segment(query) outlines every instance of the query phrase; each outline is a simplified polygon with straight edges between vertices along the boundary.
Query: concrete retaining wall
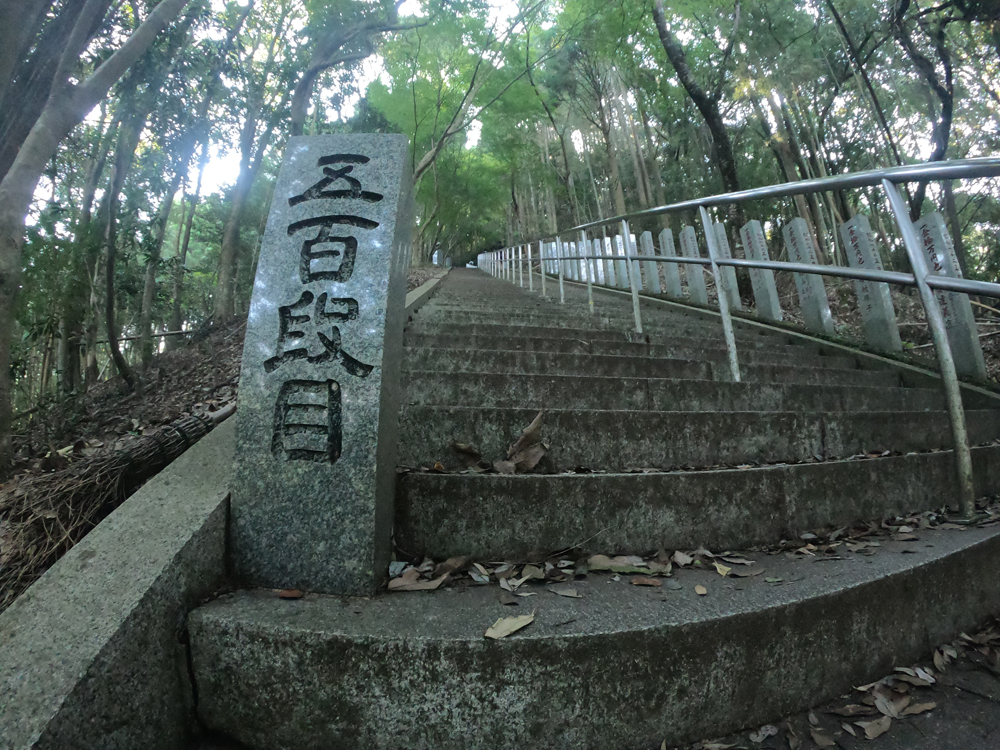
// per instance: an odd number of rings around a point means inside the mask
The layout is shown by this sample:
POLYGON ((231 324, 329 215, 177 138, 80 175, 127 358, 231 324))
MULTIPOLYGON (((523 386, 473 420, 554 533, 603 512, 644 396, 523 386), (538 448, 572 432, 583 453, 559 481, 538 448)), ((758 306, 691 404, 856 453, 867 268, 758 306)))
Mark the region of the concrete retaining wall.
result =
POLYGON ((234 420, 223 423, 131 497, 58 562, 0 616, 0 749, 43 748, 85 750, 165 750, 186 747, 194 724, 194 706, 188 669, 185 616, 201 599, 221 586, 225 573, 225 545, 234 420))

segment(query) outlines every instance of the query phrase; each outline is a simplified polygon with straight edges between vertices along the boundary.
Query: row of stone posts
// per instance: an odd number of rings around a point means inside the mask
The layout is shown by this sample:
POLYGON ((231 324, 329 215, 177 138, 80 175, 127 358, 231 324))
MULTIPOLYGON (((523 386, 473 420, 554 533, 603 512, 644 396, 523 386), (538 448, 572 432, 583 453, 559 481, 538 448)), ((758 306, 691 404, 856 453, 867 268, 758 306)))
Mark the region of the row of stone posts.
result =
MULTIPOLYGON (((480 255, 480 268, 525 287, 524 275, 533 287, 531 261, 549 275, 626 290, 630 289, 630 278, 634 278, 638 289, 678 299, 686 299, 697 304, 709 304, 704 273, 710 269, 699 264, 643 261, 654 256, 702 258, 694 226, 683 226, 679 234, 680 256, 676 252, 672 230, 660 231, 657 250, 651 232, 628 236, 630 247, 626 252, 624 235, 588 240, 582 231, 579 241, 543 241, 480 255), (626 266, 628 257, 634 258, 632 275, 626 266), (578 256, 600 256, 600 260, 580 260, 578 256)), ((985 380, 986 368, 969 298, 961 293, 940 291, 936 293, 945 319, 951 348, 959 374, 985 380)), ((867 344, 873 349, 888 353, 901 352, 903 348, 888 283, 857 280, 853 281, 867 344)), ((927 215, 915 224, 929 267, 936 273, 955 278, 962 278, 949 231, 940 212, 927 215)), ((793 273, 804 326, 815 333, 833 335, 835 330, 824 280, 820 274, 793 273)), ((884 270, 867 215, 858 214, 839 228, 850 267, 862 270, 884 270)), ((772 269, 749 269, 757 316, 777 323, 784 318, 772 269)), ((795 218, 781 228, 789 262, 819 265, 815 240, 804 218, 795 218)), ((738 232, 748 260, 769 261, 770 256, 761 222, 752 219, 738 232)), ((734 267, 721 266, 729 310, 742 311, 734 267)), ((715 243, 720 260, 732 257, 724 224, 714 223, 715 243)))

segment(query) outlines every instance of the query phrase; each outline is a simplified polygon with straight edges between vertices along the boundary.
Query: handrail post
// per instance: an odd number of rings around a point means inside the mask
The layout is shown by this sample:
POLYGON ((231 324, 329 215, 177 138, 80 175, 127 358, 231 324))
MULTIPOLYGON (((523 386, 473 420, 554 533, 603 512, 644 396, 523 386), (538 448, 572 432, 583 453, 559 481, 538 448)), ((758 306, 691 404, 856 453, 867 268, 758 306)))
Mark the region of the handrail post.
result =
POLYGON ((926 281, 929 272, 915 229, 908 216, 906 207, 894 185, 888 179, 883 179, 882 183, 901 233, 927 319, 939 365, 953 434, 954 451, 960 491, 960 509, 964 519, 971 520, 975 515, 975 490, 970 447, 957 372, 948 340, 944 319, 936 298, 926 281))
POLYGON ((561 238, 557 236, 556 239, 556 251, 559 285, 560 302, 562 305, 565 301, 564 292, 564 273, 563 248, 561 238))
POLYGON ((541 292, 543 297, 547 297, 546 288, 546 270, 545 266, 546 260, 546 252, 544 240, 539 240, 540 273, 541 279, 541 292))
POLYGON ((734 382, 741 382, 741 378, 735 337, 729 305, 729 295, 728 282, 717 265, 718 251, 712 223, 705 207, 701 206, 699 210, 705 233, 708 252, 711 263, 711 268, 715 283, 720 313, 727 350, 730 370, 734 382))
MULTIPOLYGON (((591 258, 586 259, 585 273, 587 286, 588 302, 589 310, 592 315, 595 311, 593 297, 592 285, 593 267, 591 258)), ((588 240, 586 231, 581 230, 579 245, 583 250, 581 254, 590 257, 593 253, 588 240)))
POLYGON ((518 264, 519 286, 523 288, 524 286, 523 251, 523 245, 518 245, 517 248, 518 264))
POLYGON ((635 276, 635 270, 633 267, 633 258, 630 227, 627 221, 621 220, 621 226, 622 236, 625 253, 625 257, 626 271, 631 293, 636 333, 642 334, 643 330, 638 291, 638 280, 635 276))
POLYGON ((531 243, 527 243, 525 247, 526 248, 527 262, 528 277, 529 291, 533 291, 533 281, 532 260, 531 243))

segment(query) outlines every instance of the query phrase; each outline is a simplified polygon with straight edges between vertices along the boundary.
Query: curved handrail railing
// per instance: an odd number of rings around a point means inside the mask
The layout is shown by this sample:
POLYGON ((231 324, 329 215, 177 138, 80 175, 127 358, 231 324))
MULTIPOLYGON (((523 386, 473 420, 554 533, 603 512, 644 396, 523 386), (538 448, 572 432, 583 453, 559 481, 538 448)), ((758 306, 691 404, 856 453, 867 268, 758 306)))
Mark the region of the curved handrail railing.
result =
POLYGON ((970 448, 955 361, 949 344, 944 316, 933 289, 1000 298, 1000 284, 956 278, 930 272, 917 232, 895 185, 902 183, 981 178, 1000 176, 1000 157, 986 157, 905 166, 792 182, 689 200, 588 223, 479 256, 479 266, 490 273, 513 281, 516 274, 524 286, 524 265, 527 260, 529 290, 533 288, 533 260, 538 260, 543 294, 546 294, 546 264, 554 264, 560 290, 560 302, 564 301, 564 279, 567 261, 580 261, 587 261, 586 282, 590 310, 594 310, 592 285, 596 277, 594 261, 625 263, 626 282, 631 292, 636 330, 642 332, 639 286, 639 263, 665 263, 708 266, 715 281, 731 376, 739 383, 741 376, 729 301, 736 292, 730 289, 731 280, 719 268, 735 267, 830 276, 916 287, 928 321, 945 394, 953 437, 962 514, 971 520, 975 513, 975 495, 970 448), (879 185, 886 195, 913 273, 757 259, 738 259, 721 252, 708 208, 768 198, 785 198, 806 194, 879 185), (709 258, 668 255, 637 254, 628 221, 696 209, 700 215, 709 258), (587 246, 587 230, 619 223, 624 253, 604 254, 605 244, 601 243, 602 255, 563 253, 563 235, 579 236, 581 245, 587 246), (538 244, 538 259, 532 259, 532 246, 538 244), (554 244, 555 253, 546 250, 554 244))

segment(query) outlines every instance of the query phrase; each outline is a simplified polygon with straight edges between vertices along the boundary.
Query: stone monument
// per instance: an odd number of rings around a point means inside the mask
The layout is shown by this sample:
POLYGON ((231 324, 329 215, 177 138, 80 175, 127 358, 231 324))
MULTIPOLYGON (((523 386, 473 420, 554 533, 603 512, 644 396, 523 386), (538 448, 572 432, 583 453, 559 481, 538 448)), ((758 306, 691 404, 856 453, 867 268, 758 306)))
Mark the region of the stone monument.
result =
MULTIPOLYGON (((735 268, 731 266, 720 266, 719 269, 727 289, 730 311, 739 311, 743 310, 739 293, 737 277, 735 268)), ((718 256, 723 259, 731 259, 732 255, 725 228, 721 222, 716 222, 713 227, 715 233, 718 256)))
POLYGON ((612 247, 615 259, 614 266, 614 277, 616 278, 618 288, 623 289, 630 289, 628 268, 625 259, 626 255, 625 248, 622 236, 619 234, 614 236, 612 247))
MULTIPOLYGON (((707 291, 702 265, 686 264, 684 268, 689 292, 692 301, 703 305, 708 303, 707 291)), ((695 231, 692 226, 683 226, 680 235, 681 252, 682 256, 690 258, 700 258, 695 231)))
POLYGON ((230 537, 233 572, 241 582, 258 587, 291 588, 346 595, 373 594, 387 573, 395 482, 403 319, 412 213, 408 139, 401 135, 330 135, 290 138, 276 185, 261 252, 248 319, 239 388, 236 458, 232 488, 230 537))
MULTIPOLYGON (((881 282, 855 280, 854 283, 867 342, 873 347, 884 352, 899 352, 903 350, 888 284, 881 282)), ((882 261, 878 253, 867 215, 858 214, 849 221, 841 225, 840 229, 849 265, 854 268, 883 271, 882 261)))
MULTIPOLYGON (((664 268, 664 275, 667 295, 678 299, 683 297, 680 276, 677 263, 668 262, 663 264, 664 268)), ((672 257, 677 257, 672 232, 669 228, 664 228, 659 235, 659 244, 661 256, 672 257)))
MULTIPOLYGON (((830 335, 834 335, 834 327, 825 286, 821 276, 814 274, 804 274, 794 273, 793 275, 806 328, 815 332, 830 335)), ((807 223, 802 217, 797 217, 783 227, 782 231, 789 258, 793 262, 811 265, 819 265, 815 244, 807 223)))
MULTIPOLYGON (((982 380, 987 379, 986 367, 971 304, 967 295, 961 293, 935 290, 935 295, 944 317, 949 343, 958 373, 982 380)), ((923 217, 915 226, 930 272, 957 279, 963 278, 957 259, 952 238, 940 213, 935 212, 923 217)))
MULTIPOLYGON (((661 294, 661 288, 658 267, 659 263, 652 261, 644 261, 644 271, 646 279, 646 283, 652 293, 657 294, 661 294)), ((640 236, 641 255, 644 257, 655 257, 655 253, 652 236, 651 232, 647 231, 640 236)))
MULTIPOLYGON (((783 320, 773 272, 768 269, 750 268, 751 283, 758 315, 763 318, 777 322, 783 320)), ((740 229, 740 236, 743 243, 746 256, 751 260, 766 261, 770 260, 766 242, 760 222, 756 220, 751 220, 740 229)))

